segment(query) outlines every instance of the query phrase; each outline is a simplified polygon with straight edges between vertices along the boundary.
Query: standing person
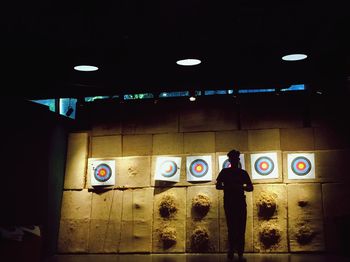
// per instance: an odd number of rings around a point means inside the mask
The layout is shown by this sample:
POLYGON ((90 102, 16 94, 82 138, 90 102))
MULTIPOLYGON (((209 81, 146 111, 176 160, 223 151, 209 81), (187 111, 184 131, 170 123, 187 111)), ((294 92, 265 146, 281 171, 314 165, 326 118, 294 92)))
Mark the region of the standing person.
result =
POLYGON ((253 191, 253 186, 250 178, 247 172, 240 168, 240 151, 232 150, 227 154, 231 167, 222 169, 217 178, 216 189, 220 190, 224 189, 224 207, 228 231, 229 249, 227 255, 228 259, 233 259, 235 250, 238 254, 239 260, 243 260, 243 256, 245 240, 246 218, 247 214, 245 196, 244 191, 250 192, 253 191))

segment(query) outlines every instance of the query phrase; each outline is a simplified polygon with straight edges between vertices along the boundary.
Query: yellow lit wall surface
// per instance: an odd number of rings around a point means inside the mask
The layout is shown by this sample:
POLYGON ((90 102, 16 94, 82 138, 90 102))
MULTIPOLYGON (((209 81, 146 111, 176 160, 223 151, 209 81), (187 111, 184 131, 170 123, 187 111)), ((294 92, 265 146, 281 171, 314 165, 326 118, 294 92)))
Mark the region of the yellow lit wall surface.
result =
POLYGON ((239 120, 236 114, 228 114, 219 106, 212 110, 208 108, 182 108, 177 111, 150 110, 149 121, 133 113, 129 117, 116 120, 105 125, 98 123, 85 132, 72 133, 69 138, 58 245, 58 253, 160 253, 227 252, 227 234, 225 215, 223 207, 223 192, 215 189, 215 181, 219 171, 218 157, 235 148, 245 154, 246 169, 251 176, 250 154, 277 152, 278 178, 254 180, 254 192, 246 192, 247 210, 247 219, 245 252, 306 252, 335 251, 339 242, 339 227, 350 211, 346 199, 350 199, 349 191, 343 182, 349 181, 347 169, 350 153, 349 147, 342 144, 343 139, 336 129, 321 127, 319 117, 314 125, 303 127, 299 109, 286 113, 287 121, 282 111, 275 111, 271 108, 264 109, 258 114, 253 114, 254 108, 244 105, 239 120), (289 179, 287 172, 287 154, 304 152, 315 154, 315 179, 289 179), (213 176, 211 181, 189 183, 186 178, 186 156, 211 155, 213 176), (170 182, 154 181, 156 156, 172 156, 181 157, 180 182, 170 182), (92 187, 90 181, 92 173, 91 164, 95 160, 115 160, 116 185, 103 188, 92 187), (337 136, 332 144, 332 135, 337 136), (264 210, 267 202, 270 209, 264 210), (196 209, 200 204, 202 209, 196 209))

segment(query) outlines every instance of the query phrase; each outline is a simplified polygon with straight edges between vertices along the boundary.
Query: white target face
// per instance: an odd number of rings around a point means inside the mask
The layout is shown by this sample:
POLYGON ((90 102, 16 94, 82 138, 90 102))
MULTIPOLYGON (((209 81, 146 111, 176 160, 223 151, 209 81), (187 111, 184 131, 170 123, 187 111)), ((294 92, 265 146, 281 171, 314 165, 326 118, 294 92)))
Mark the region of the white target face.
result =
MULTIPOLYGON (((229 168, 231 166, 229 160, 228 162, 228 157, 226 155, 222 155, 218 157, 219 167, 219 172, 224 168, 229 168)), ((245 159, 244 154, 240 154, 240 166, 239 166, 240 168, 245 170, 245 159)))
POLYGON ((91 185, 94 186, 108 186, 115 185, 115 160, 96 160, 91 162, 91 168, 90 177, 91 185))
POLYGON ((288 179, 315 179, 315 171, 314 154, 312 153, 298 153, 296 154, 288 154, 287 158, 288 166, 288 179))
POLYGON ((259 153, 257 154, 253 154, 251 155, 251 159, 252 179, 274 179, 278 178, 278 170, 277 153, 259 153))
POLYGON ((187 181, 191 182, 192 181, 211 181, 212 179, 212 161, 211 156, 188 156, 186 160, 187 181))
POLYGON ((181 157, 157 157, 156 164, 155 176, 155 180, 163 181, 178 182, 180 181, 181 160, 181 157))

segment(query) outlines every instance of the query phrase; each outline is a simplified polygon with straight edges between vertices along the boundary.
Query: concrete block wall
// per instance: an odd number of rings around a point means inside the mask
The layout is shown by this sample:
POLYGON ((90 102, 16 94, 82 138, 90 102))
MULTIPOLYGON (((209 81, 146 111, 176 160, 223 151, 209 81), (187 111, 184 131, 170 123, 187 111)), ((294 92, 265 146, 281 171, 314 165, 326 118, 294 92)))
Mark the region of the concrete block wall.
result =
POLYGON ((58 251, 64 253, 166 253, 199 252, 191 248, 191 234, 198 228, 205 229, 209 239, 210 247, 209 252, 225 252, 227 247, 225 218, 222 206, 222 192, 216 191, 214 186, 217 173, 217 152, 226 152, 234 148, 246 154, 246 169, 250 173, 250 154, 258 152, 279 152, 279 160, 280 178, 272 181, 253 181, 257 189, 252 193, 247 193, 248 213, 246 240, 246 252, 255 252, 337 251, 340 233, 334 233, 335 222, 348 215, 347 208, 332 213, 332 201, 340 201, 344 198, 350 199, 344 183, 349 180, 345 167, 350 155, 349 145, 347 140, 337 128, 317 124, 304 127, 304 112, 295 106, 291 108, 280 103, 264 108, 262 103, 253 106, 246 104, 242 105, 240 114, 232 113, 236 107, 222 105, 211 108, 190 106, 175 110, 151 109, 144 113, 136 109, 129 111, 115 120, 104 123, 93 123, 90 130, 78 133, 72 133, 69 138, 65 184, 64 188, 58 251), (266 221, 260 221, 257 215, 256 204, 262 191, 278 195, 277 204, 279 212, 271 221, 280 228, 280 239, 277 245, 267 248, 261 244, 259 230, 266 221), (314 152, 315 156, 316 180, 291 181, 286 178, 286 154, 295 152, 314 152), (101 190, 91 187, 89 164, 94 159, 116 160, 117 175, 116 186, 101 190), (205 183, 190 183, 186 181, 186 155, 212 155, 213 165, 213 180, 205 183), (172 184, 153 182, 156 156, 178 156, 182 157, 181 182, 172 184), (202 192, 208 194, 213 204, 209 215, 199 222, 191 215, 191 195, 202 192), (168 192, 177 196, 178 212, 175 218, 168 220, 159 216, 158 204, 161 196, 168 192), (301 230, 299 224, 294 224, 296 211, 305 220, 314 225, 310 228, 316 235, 306 244, 296 241, 296 234, 301 230), (169 229, 168 235, 176 232, 176 244, 166 248, 161 240, 159 226, 169 229), (294 188, 302 192, 311 206, 302 210, 295 202, 298 197, 295 193, 294 188))

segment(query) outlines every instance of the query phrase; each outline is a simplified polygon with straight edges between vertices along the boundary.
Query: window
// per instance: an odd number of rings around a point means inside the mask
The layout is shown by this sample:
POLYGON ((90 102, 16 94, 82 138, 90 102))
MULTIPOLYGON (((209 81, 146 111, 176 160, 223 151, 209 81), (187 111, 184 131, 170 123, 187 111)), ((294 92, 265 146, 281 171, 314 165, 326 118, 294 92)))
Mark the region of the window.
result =
POLYGON ((60 98, 59 102, 60 114, 68 117, 72 119, 75 119, 76 115, 76 107, 77 99, 73 98, 60 98))
POLYGON ((174 92, 164 92, 160 93, 159 97, 162 98, 167 98, 167 97, 171 98, 176 97, 180 97, 189 96, 189 91, 178 91, 174 92))
POLYGON ((143 93, 139 94, 128 94, 124 95, 124 100, 128 100, 143 99, 148 99, 153 98, 153 94, 151 93, 143 93))
POLYGON ((43 99, 41 100, 30 100, 30 101, 44 105, 50 108, 48 109, 53 112, 56 112, 56 108, 55 99, 43 99))

